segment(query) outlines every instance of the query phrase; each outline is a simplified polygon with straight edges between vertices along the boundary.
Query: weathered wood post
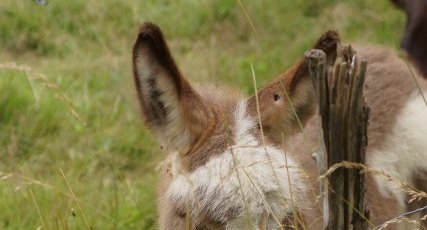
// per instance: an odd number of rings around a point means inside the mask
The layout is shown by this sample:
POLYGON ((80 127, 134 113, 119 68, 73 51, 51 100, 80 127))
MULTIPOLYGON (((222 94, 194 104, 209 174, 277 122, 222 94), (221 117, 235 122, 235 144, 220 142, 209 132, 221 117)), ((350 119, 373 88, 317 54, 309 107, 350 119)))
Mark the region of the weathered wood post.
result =
POLYGON ((369 112, 363 93, 363 88, 367 63, 363 61, 359 64, 354 51, 350 46, 337 45, 337 57, 333 66, 328 66, 326 62, 326 55, 323 51, 314 49, 307 51, 305 55, 309 65, 310 73, 318 98, 324 142, 324 149, 318 154, 317 158, 320 174, 324 174, 333 166, 344 166, 337 168, 321 180, 321 192, 323 200, 323 206, 324 229, 331 230, 345 230, 343 229, 365 230, 368 226, 369 213, 365 205, 364 198, 365 193, 364 176, 357 167, 344 167, 346 162, 365 164, 365 152, 367 144, 367 128, 369 112))

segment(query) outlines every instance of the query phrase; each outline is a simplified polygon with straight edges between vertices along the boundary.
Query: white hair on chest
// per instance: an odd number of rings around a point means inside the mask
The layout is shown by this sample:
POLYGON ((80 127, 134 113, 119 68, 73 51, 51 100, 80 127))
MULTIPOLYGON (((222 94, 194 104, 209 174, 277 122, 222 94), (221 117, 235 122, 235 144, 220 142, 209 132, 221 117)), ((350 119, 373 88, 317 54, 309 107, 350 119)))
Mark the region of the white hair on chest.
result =
MULTIPOLYGON (((255 127, 255 122, 246 115, 246 102, 240 102, 236 109, 233 135, 235 145, 231 146, 222 153, 214 157, 191 173, 181 173, 175 170, 173 180, 167 192, 168 196, 177 207, 184 207, 190 211, 190 217, 196 219, 203 217, 221 223, 227 223, 228 228, 239 228, 242 223, 241 218, 249 218, 254 221, 253 227, 257 226, 259 219, 263 212, 267 212, 280 221, 292 212, 295 205, 301 206, 301 201, 305 199, 302 194, 306 190, 299 165, 289 157, 284 155, 284 151, 274 146, 263 146, 260 142, 250 131, 255 127)), ((179 156, 172 164, 172 168, 180 168, 173 164, 179 164, 179 156)), ((269 226, 274 226, 277 221, 271 220, 269 226)))

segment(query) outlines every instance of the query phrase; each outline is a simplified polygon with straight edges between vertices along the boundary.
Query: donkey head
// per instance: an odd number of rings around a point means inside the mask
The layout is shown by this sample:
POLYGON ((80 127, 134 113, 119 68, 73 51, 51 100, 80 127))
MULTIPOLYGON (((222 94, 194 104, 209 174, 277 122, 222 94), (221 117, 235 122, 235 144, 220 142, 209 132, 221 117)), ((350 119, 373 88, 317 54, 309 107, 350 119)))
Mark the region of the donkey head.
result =
MULTIPOLYGON (((299 124, 304 125, 306 120, 314 113, 316 101, 309 77, 308 67, 303 59, 259 91, 257 95, 247 98, 232 90, 210 86, 195 87, 181 74, 170 53, 160 29, 155 24, 145 23, 141 28, 133 49, 133 67, 135 83, 145 122, 167 152, 174 152, 175 158, 171 164, 173 179, 169 184, 167 190, 161 194, 173 214, 160 214, 160 219, 175 215, 174 220, 184 220, 188 210, 195 226, 201 227, 213 224, 223 226, 231 222, 240 216, 244 205, 239 197, 239 186, 249 196, 248 201, 254 203, 250 212, 259 218, 259 195, 253 191, 251 183, 259 184, 260 192, 265 193, 265 198, 274 203, 280 218, 285 218, 289 213, 289 204, 282 203, 289 198, 288 176, 281 174, 278 178, 278 183, 283 189, 278 189, 274 182, 265 181, 265 178, 273 178, 270 167, 266 163, 267 158, 274 160, 272 166, 279 171, 284 165, 282 153, 279 147, 274 145, 299 130, 299 124), (242 168, 237 168, 232 156, 236 157, 240 163, 250 165, 255 180, 242 179, 239 184, 235 174, 242 168), (261 147, 266 143, 271 145, 265 148, 261 147), (268 149, 267 157, 264 153, 268 149)), ((334 61, 336 57, 336 48, 339 38, 336 32, 329 31, 319 38, 314 48, 321 49, 326 52, 329 61, 334 61)), ((293 187, 297 189, 304 187, 294 166, 290 171, 294 174, 292 178, 298 185, 293 187)), ((161 225, 170 226, 172 222, 165 219, 161 225)))
MULTIPOLYGON (((201 149, 209 149, 213 151, 217 148, 227 146, 227 140, 222 134, 227 132, 227 125, 233 125, 232 115, 242 97, 238 94, 226 92, 222 88, 206 87, 199 89, 193 86, 181 73, 171 55, 160 29, 152 23, 143 23, 133 49, 133 71, 138 96, 146 124, 167 151, 177 151, 183 154, 197 152, 201 149)), ((258 119, 256 98, 253 96, 247 99, 247 114, 260 123, 255 129, 263 128, 264 133, 269 142, 278 142, 299 130, 299 123, 303 125, 306 120, 312 115, 315 107, 315 99, 312 88, 307 65, 303 59, 266 86, 258 91, 258 104, 260 112, 258 119)), ((333 31, 328 31, 318 39, 313 48, 321 49, 327 53, 332 62, 336 56, 336 45, 339 40, 338 34, 333 31)))

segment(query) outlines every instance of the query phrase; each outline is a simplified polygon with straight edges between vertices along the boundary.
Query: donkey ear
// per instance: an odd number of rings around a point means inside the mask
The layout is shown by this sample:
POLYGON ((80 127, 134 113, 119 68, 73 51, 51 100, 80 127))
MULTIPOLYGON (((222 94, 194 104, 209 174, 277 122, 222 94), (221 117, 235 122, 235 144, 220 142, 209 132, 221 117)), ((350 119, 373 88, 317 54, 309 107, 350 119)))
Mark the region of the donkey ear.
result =
MULTIPOLYGON (((304 125, 314 112, 316 107, 316 103, 315 96, 311 80, 309 78, 309 72, 307 64, 304 59, 296 64, 290 69, 275 79, 265 87, 258 91, 259 106, 260 112, 260 118, 264 132, 273 142, 282 142, 282 136, 287 137, 300 130, 299 124, 304 125)), ((327 62, 332 63, 335 61, 337 44, 340 41, 338 33, 334 31, 328 31, 318 39, 313 48, 320 49, 324 51, 327 55, 327 62)), ((254 96, 249 99, 248 106, 249 113, 258 121, 258 116, 256 108, 256 98, 254 96)))
POLYGON ((138 96, 142 109, 146 124, 165 147, 181 151, 188 151, 191 145, 210 124, 210 119, 213 115, 211 109, 204 104, 198 93, 194 90, 186 79, 182 76, 175 63, 171 55, 160 29, 155 25, 151 23, 144 23, 141 27, 138 37, 133 48, 133 70, 135 83, 138 96))

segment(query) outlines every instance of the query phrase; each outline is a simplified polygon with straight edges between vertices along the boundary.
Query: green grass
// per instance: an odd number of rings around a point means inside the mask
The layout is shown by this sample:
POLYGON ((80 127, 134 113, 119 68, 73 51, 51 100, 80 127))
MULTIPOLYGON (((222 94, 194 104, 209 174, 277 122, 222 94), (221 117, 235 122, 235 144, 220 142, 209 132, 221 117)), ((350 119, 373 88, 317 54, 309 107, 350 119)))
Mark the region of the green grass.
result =
POLYGON ((192 80, 232 85, 248 93, 253 92, 250 67, 253 62, 259 86, 297 61, 322 32, 328 29, 338 29, 344 42, 375 43, 393 47, 403 28, 404 15, 393 8, 387 0, 343 0, 242 1, 261 36, 256 37, 236 0, 175 1, 87 0, 57 1, 51 0, 45 8, 31 1, 2 0, 0 7, 0 161, 0 229, 35 229, 43 224, 46 229, 87 229, 84 219, 95 229, 156 229, 156 166, 165 156, 141 121, 131 75, 131 49, 140 23, 149 20, 160 25, 183 72, 192 80), (6 63, 31 67, 25 71, 6 63), (259 44, 260 38, 266 50, 259 44), (75 195, 70 191, 67 181, 75 195))

